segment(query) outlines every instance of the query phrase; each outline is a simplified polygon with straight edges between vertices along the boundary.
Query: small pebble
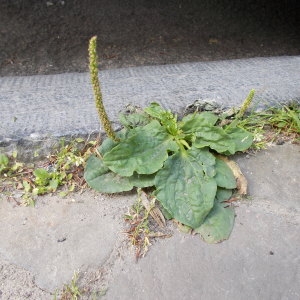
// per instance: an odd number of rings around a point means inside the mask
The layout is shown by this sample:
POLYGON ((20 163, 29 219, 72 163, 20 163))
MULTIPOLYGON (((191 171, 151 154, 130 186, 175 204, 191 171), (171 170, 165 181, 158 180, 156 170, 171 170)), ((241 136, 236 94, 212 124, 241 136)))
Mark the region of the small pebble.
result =
POLYGON ((281 145, 285 144, 285 141, 281 139, 277 141, 276 144, 277 145, 281 145))
POLYGON ((66 241, 67 238, 65 237, 63 237, 57 240, 57 242, 60 242, 58 243, 66 241))

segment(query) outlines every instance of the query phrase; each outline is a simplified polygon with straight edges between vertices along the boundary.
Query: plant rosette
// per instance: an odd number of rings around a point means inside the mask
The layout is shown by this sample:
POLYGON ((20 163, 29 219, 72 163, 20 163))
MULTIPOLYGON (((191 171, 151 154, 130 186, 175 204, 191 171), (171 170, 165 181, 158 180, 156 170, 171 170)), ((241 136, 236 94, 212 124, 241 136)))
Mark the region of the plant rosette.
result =
POLYGON ((195 113, 185 116, 181 121, 177 121, 177 116, 165 110, 158 103, 151 103, 143 112, 120 115, 120 120, 124 128, 116 133, 117 141, 107 138, 98 149, 98 155, 91 155, 86 164, 84 176, 90 187, 102 193, 117 193, 131 190, 135 187, 141 188, 153 187, 153 193, 164 209, 166 215, 193 229, 208 243, 217 243, 229 238, 234 223, 234 208, 223 202, 230 198, 237 184, 232 171, 218 155, 231 155, 238 151, 244 151, 250 147, 253 141, 252 134, 241 128, 229 125, 222 127, 217 125, 218 117, 210 112, 195 113))

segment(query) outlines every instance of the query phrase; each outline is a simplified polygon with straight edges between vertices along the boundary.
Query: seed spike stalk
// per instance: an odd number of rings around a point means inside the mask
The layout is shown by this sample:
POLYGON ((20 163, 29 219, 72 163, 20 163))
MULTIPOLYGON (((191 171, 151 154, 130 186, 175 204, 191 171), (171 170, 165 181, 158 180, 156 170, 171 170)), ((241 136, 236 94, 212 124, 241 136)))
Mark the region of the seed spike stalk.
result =
POLYGON ((245 100, 244 101, 237 115, 238 120, 239 119, 243 117, 246 111, 249 107, 251 104, 255 94, 255 90, 253 89, 252 89, 245 100))
POLYGON ((114 141, 118 141, 118 140, 112 128, 111 123, 105 110, 105 108, 103 104, 101 88, 100 89, 100 84, 98 76, 98 60, 96 48, 97 44, 97 37, 95 36, 90 39, 89 44, 89 66, 91 81, 93 89, 95 102, 98 114, 101 122, 108 137, 114 140, 114 141))
POLYGON ((253 89, 252 89, 244 101, 241 107, 236 115, 234 120, 227 126, 225 130, 236 127, 239 121, 239 119, 240 121, 251 104, 255 94, 255 90, 253 89))

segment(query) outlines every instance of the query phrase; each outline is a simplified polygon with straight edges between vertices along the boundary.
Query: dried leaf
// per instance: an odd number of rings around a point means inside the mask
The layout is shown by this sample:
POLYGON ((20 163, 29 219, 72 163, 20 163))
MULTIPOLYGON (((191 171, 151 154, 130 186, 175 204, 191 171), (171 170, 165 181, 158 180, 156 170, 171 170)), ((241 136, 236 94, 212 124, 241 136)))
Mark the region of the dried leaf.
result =
POLYGON ((165 227, 166 225, 165 219, 158 207, 153 206, 153 205, 149 200, 146 193, 142 191, 141 190, 140 196, 142 203, 147 211, 149 212, 152 217, 160 227, 165 227))
POLYGON ((149 233, 148 236, 150 238, 168 238, 172 236, 172 234, 167 234, 159 232, 154 232, 156 233, 149 233))

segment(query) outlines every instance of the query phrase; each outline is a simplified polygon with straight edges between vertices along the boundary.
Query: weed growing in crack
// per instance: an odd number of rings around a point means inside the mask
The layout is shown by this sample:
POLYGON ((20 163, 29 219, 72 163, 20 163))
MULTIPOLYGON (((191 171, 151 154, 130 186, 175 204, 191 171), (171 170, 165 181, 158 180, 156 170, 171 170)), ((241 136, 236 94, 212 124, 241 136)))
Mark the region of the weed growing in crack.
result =
MULTIPOLYGON (((2 193, 9 193, 9 188, 13 187, 22 192, 22 205, 34 205, 34 196, 56 192, 59 187, 65 186, 66 190, 61 192, 62 196, 84 187, 83 168, 85 167, 84 176, 89 186, 103 193, 115 193, 132 190, 134 188, 150 188, 163 209, 164 215, 174 219, 202 237, 206 242, 213 243, 220 242, 228 238, 233 227, 234 219, 233 207, 227 205, 236 197, 231 194, 238 188, 238 180, 231 162, 223 157, 252 149, 262 149, 270 142, 282 143, 286 139, 291 139, 295 142, 299 141, 300 129, 300 110, 297 104, 283 106, 279 108, 270 108, 264 111, 246 114, 254 95, 254 91, 250 92, 243 104, 230 119, 225 115, 219 116, 210 112, 193 113, 185 116, 180 120, 171 111, 165 110, 157 103, 152 103, 144 109, 139 109, 128 114, 121 114, 120 121, 124 127, 121 131, 114 133, 104 108, 98 75, 96 48, 96 39, 94 36, 90 42, 89 52, 90 58, 90 71, 96 106, 101 121, 108 137, 97 149, 97 142, 87 142, 80 150, 74 145, 84 143, 84 140, 76 140, 68 145, 63 144, 60 151, 48 157, 48 161, 38 166, 29 166, 17 161, 17 154, 13 153, 10 158, 0 153, 0 181, 5 184, 0 187, 2 193)), ((138 257, 147 250, 150 244, 149 219, 152 209, 140 209, 139 204, 133 208, 126 218, 132 225, 128 233, 133 243, 137 248, 138 257)))
POLYGON ((125 231, 131 243, 136 249, 136 259, 140 258, 146 254, 150 245, 151 245, 149 237, 150 232, 149 223, 149 213, 142 204, 139 199, 135 204, 131 206, 128 212, 124 217, 125 221, 130 225, 129 229, 125 231))
POLYGON ((57 295, 54 296, 54 300, 79 300, 82 295, 81 289, 79 288, 78 283, 79 272, 74 272, 74 274, 70 283, 65 285, 64 286, 62 291, 58 297, 57 299, 57 295))
MULTIPOLYGON (((236 189, 246 194, 246 181, 243 176, 243 189, 238 187, 239 178, 234 174, 241 174, 239 167, 225 157, 238 152, 245 152, 253 145, 254 137, 259 143, 256 147, 262 147, 258 132, 252 133, 249 129, 250 119, 244 117, 254 97, 254 90, 251 90, 241 107, 236 110, 230 120, 226 114, 219 116, 211 112, 194 113, 186 115, 180 120, 171 111, 165 110, 157 103, 152 103, 143 110, 138 110, 126 115, 122 114, 119 120, 125 128, 113 135, 110 127, 106 129, 109 121, 105 112, 100 89, 96 89, 94 70, 98 64, 95 55, 90 55, 90 69, 96 104, 103 125, 108 137, 98 149, 98 155, 93 155, 88 159, 85 170, 85 178, 90 187, 102 193, 115 193, 132 190, 134 188, 151 188, 157 200, 163 208, 165 214, 190 228, 193 232, 198 233, 207 243, 215 243, 223 241, 229 237, 234 223, 234 208, 227 204, 234 198, 233 194, 236 189)), ((148 213, 140 214, 140 205, 132 207, 132 214, 127 215, 127 221, 131 218, 133 227, 129 230, 132 243, 138 245, 138 254, 141 248, 147 249, 149 244, 148 233, 148 213)), ((287 117, 298 128, 299 124, 298 113, 287 108, 281 112, 280 118, 267 118, 270 125, 287 129, 287 117)), ((89 41, 96 53, 96 37, 89 41)))
POLYGON ((0 154, 0 192, 16 202, 19 205, 34 206, 36 196, 50 193, 54 193, 59 190, 62 197, 73 191, 81 191, 85 186, 85 182, 83 178, 83 170, 86 160, 95 150, 99 141, 86 141, 80 138, 77 138, 69 143, 61 142, 60 149, 54 153, 48 156, 46 161, 40 162, 36 165, 22 163, 17 160, 17 154, 15 151, 10 157, 4 154, 0 154))
MULTIPOLYGON (((236 126, 237 121, 242 118, 246 110, 251 103, 255 91, 251 91, 238 112, 238 118, 223 127, 218 125, 219 117, 209 112, 197 113, 186 115, 182 120, 178 120, 176 115, 169 111, 165 110, 157 103, 152 103, 143 110, 127 115, 122 114, 120 121, 125 128, 113 136, 109 127, 107 133, 108 137, 98 149, 98 155, 91 155, 87 162, 84 176, 89 186, 102 193, 115 193, 132 190, 134 188, 146 188, 151 187, 157 200, 168 215, 199 233, 206 242, 215 243, 228 238, 233 227, 234 219, 234 212, 232 207, 226 206, 222 203, 231 197, 233 189, 237 188, 236 180, 232 171, 228 164, 217 155, 231 155, 239 151, 244 151, 252 145, 253 139, 252 134, 244 129, 236 126)), ((132 231, 133 243, 143 244, 143 248, 147 249, 149 242, 147 235, 147 213, 135 220, 137 224, 132 231), (145 233, 145 237, 139 238, 139 232, 145 233)), ((106 113, 104 122, 101 115, 103 103, 100 88, 94 92, 96 105, 105 130, 108 122, 106 113)), ((90 65, 96 66, 95 57, 90 55, 90 65)), ((90 68, 93 89, 95 90, 93 70, 90 68)), ((90 42, 96 50, 95 36, 90 42)))
POLYGON ((152 198, 151 204, 149 201, 146 193, 140 189, 138 189, 138 197, 136 201, 130 208, 127 214, 125 214, 124 218, 129 227, 125 232, 131 244, 131 245, 135 247, 135 256, 137 261, 140 258, 145 256, 149 249, 152 243, 155 238, 166 238, 172 236, 165 228, 165 221, 163 216, 158 209, 155 203, 155 198, 152 198))
POLYGON ((251 149, 258 150, 267 148, 268 144, 273 143, 281 144, 286 141, 290 141, 293 143, 300 143, 300 105, 296 103, 293 103, 289 105, 284 105, 277 107, 271 107, 265 110, 259 111, 253 111, 246 115, 246 117, 238 121, 237 125, 245 129, 253 134, 254 140, 251 149))

